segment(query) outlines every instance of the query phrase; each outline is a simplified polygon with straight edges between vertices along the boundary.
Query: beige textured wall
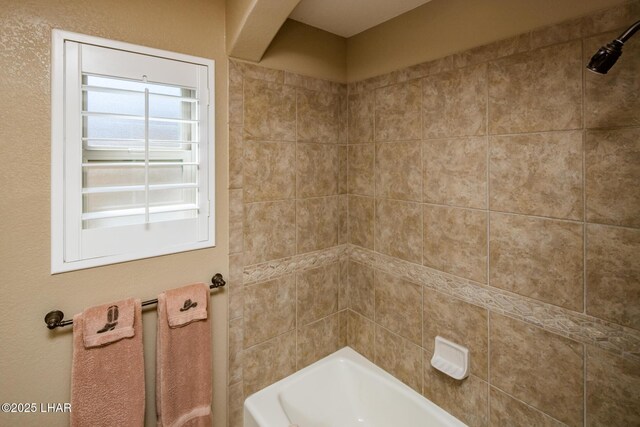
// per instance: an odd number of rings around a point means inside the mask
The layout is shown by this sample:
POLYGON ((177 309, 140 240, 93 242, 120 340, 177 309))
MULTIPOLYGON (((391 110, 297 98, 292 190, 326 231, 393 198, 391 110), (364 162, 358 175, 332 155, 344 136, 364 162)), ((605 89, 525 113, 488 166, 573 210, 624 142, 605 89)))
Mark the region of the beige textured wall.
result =
MULTIPOLYGON (((71 328, 49 332, 42 321, 45 313, 54 308, 61 309, 69 317, 89 306, 133 296, 144 299, 153 298, 163 290, 194 281, 208 281, 216 271, 228 276, 228 215, 226 119, 227 115, 227 66, 224 51, 224 1, 192 0, 186 3, 163 0, 76 0, 55 1, 41 0, 1 0, 0 8, 0 150, 4 163, 0 169, 2 188, 0 207, 0 366, 0 402, 69 402, 71 358, 71 328), (216 178, 217 248, 202 250, 50 276, 50 32, 52 27, 210 58, 216 60, 216 178)), ((225 291, 212 296, 214 362, 214 417, 216 425, 226 425, 226 415, 227 303, 225 291)), ((154 391, 155 363, 155 310, 144 310, 145 371, 147 388, 146 421, 149 426, 155 425, 154 391)), ((68 414, 8 414, 1 413, 0 425, 51 426, 68 425, 68 414)))
POLYGON ((289 15, 300 1, 298 0, 280 0, 276 1, 270 0, 241 0, 227 2, 227 21, 226 42, 228 55, 240 59, 254 61, 259 61, 275 36, 289 15))
POLYGON ((251 8, 258 0, 236 0, 228 2, 225 8, 225 38, 227 52, 229 52, 243 27, 243 22, 246 18, 248 12, 251 8))
POLYGON ((640 43, 630 41, 622 58, 605 77, 584 70, 590 56, 640 15, 640 1, 620 7, 365 80, 348 85, 349 292, 348 344, 471 426, 500 425, 639 425, 640 419, 640 43), (471 354, 471 376, 460 383, 450 379, 429 366, 437 334, 469 347, 471 354))
MULTIPOLYGON (((522 33, 541 26, 559 22, 624 2, 624 0, 565 0, 561 1, 549 0, 433 0, 426 4, 348 39, 347 44, 347 59, 348 81, 353 82, 422 62, 431 60, 522 33)), ((637 20, 637 15, 629 24, 637 20)))
POLYGON ((346 299, 344 282, 347 262, 341 251, 346 243, 346 86, 232 60, 230 64, 230 232, 231 236, 229 330, 229 426, 242 426, 242 403, 247 396, 346 345, 346 299), (267 265, 276 262, 274 269, 267 265))
POLYGON ((287 19, 268 48, 260 62, 261 66, 289 71, 320 79, 330 80, 337 82, 346 82, 347 39, 293 20, 287 19))

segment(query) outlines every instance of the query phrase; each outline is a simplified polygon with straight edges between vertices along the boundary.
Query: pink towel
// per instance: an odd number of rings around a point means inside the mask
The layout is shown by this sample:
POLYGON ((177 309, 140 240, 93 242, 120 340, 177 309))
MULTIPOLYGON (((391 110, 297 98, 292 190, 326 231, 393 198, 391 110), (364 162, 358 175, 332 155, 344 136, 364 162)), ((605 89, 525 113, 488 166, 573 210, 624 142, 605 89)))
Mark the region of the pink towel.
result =
POLYGON ((140 300, 129 299, 87 309, 74 317, 71 404, 71 427, 92 426, 90 427, 123 425, 130 426, 144 426, 145 397, 143 350, 140 300))
POLYGON ((159 295, 158 304, 157 358, 156 369, 156 406, 158 427, 177 427, 181 426, 198 427, 211 427, 212 374, 211 369, 211 330, 208 312, 209 288, 204 282, 168 291, 159 295))

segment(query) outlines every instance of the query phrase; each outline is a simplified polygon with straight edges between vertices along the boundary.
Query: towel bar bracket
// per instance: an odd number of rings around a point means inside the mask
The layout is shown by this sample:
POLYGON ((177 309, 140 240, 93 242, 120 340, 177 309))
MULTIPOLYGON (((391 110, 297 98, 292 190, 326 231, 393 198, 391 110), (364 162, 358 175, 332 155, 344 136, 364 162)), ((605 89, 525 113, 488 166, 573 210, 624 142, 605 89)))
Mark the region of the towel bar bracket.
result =
POLYGON ((63 312, 59 310, 53 310, 46 314, 45 319, 44 319, 46 324, 49 329, 53 329, 60 326, 65 326, 67 325, 62 325, 64 316, 63 312))
MULTIPOLYGON (((73 320, 64 320, 64 313, 59 310, 54 310, 47 313, 44 320, 48 329, 52 330, 56 328, 61 327, 67 326, 73 324, 73 320)), ((211 282, 210 289, 214 289, 222 287, 226 285, 226 283, 223 277, 219 272, 212 277, 211 282)), ((145 306, 157 304, 158 300, 156 298, 151 300, 143 301, 140 305, 145 306)))

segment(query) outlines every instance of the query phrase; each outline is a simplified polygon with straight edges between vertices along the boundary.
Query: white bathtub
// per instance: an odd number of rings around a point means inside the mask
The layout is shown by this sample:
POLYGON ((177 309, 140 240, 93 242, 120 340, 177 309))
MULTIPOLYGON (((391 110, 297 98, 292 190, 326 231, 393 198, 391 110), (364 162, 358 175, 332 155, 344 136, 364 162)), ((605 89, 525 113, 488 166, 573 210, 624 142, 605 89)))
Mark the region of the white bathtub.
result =
POLYGON ((248 397, 244 404, 244 427, 287 427, 291 426, 308 427, 443 427, 464 426, 464 424, 350 348, 346 347, 248 397))

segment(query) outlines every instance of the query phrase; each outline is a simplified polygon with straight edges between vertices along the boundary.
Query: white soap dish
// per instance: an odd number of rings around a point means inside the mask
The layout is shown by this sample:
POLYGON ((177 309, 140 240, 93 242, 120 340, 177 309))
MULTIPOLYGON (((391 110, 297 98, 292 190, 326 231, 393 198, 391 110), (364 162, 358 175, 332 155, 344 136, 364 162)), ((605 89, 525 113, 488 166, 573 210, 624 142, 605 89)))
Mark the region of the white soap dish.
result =
POLYGON ((435 348, 431 363, 433 367, 457 380, 461 380, 465 378, 469 375, 469 352, 468 348, 457 344, 439 336, 435 337, 435 348))

